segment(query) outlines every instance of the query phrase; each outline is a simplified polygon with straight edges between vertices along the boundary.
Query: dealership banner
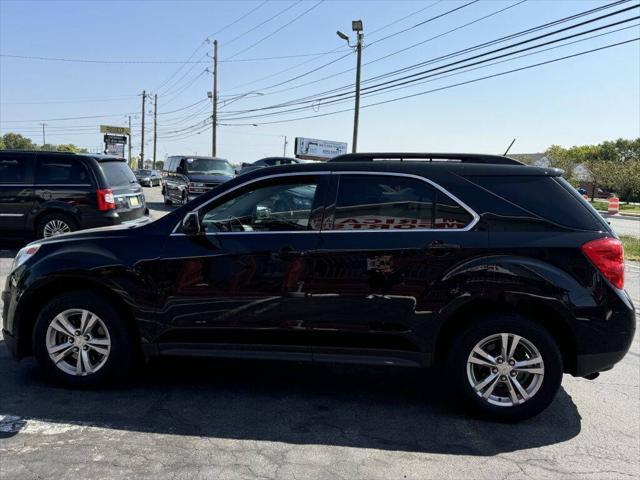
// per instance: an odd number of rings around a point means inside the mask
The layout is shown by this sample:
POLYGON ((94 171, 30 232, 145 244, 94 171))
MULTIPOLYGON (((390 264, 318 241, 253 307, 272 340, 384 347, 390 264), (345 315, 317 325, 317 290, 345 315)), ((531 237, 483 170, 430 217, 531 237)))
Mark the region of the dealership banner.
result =
POLYGON ((295 156, 300 159, 319 160, 328 160, 338 155, 347 154, 347 143, 334 141, 299 137, 295 137, 295 156))

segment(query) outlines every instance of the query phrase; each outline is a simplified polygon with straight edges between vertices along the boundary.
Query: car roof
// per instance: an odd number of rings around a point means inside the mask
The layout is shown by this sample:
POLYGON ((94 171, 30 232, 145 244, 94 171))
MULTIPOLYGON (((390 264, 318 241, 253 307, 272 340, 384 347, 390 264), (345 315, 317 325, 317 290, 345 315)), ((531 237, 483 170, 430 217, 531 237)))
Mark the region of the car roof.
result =
POLYGON ((0 150, 0 154, 9 153, 43 154, 52 155, 68 156, 70 155, 82 158, 92 158, 99 162, 112 161, 121 161, 126 162, 126 159, 118 156, 94 153, 80 152, 51 151, 45 150, 26 150, 8 149, 6 150, 0 150))
POLYGON ((558 176, 562 174, 562 170, 553 168, 535 167, 518 164, 483 164, 439 161, 435 162, 423 161, 399 161, 395 160, 381 161, 349 161, 294 164, 274 166, 262 168, 247 173, 241 177, 248 179, 278 174, 295 173, 313 173, 326 171, 341 172, 370 172, 411 174, 425 176, 432 174, 445 174, 449 173, 464 176, 558 176))

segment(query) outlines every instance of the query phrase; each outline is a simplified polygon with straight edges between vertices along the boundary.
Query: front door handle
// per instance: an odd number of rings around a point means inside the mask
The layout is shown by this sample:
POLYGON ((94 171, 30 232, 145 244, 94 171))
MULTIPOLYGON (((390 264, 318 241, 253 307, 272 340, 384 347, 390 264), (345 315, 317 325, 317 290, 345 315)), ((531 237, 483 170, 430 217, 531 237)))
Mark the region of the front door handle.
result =
POLYGON ((428 244, 426 248, 427 250, 440 251, 456 249, 460 249, 462 245, 451 243, 446 243, 440 240, 435 240, 428 244))
POLYGON ((284 246, 279 249, 276 255, 279 258, 285 260, 291 259, 294 256, 299 254, 301 253, 297 250, 290 246, 284 246))

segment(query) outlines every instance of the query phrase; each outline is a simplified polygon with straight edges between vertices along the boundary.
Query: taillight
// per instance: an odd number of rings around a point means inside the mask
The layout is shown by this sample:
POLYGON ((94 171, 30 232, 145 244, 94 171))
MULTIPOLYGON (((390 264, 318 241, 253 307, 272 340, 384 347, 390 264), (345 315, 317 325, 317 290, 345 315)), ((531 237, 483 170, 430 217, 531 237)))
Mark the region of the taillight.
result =
POLYGON ((98 189, 97 191, 98 209, 101 211, 106 211, 111 210, 116 208, 115 200, 113 193, 111 189, 98 189))
POLYGON ((624 262, 623 247, 621 241, 614 238, 607 237, 590 241, 581 246, 581 250, 607 279, 617 288, 622 289, 624 286, 624 262))

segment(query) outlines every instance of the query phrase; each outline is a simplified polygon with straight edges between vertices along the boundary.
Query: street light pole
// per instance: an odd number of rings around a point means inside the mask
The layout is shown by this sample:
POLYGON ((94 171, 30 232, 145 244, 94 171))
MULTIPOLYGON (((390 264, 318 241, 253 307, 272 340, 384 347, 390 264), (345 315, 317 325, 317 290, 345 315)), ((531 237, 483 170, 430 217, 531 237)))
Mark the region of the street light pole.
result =
POLYGON ((358 31, 357 36, 358 38, 356 47, 357 57, 356 77, 355 92, 354 124, 353 129, 352 153, 356 153, 357 149, 358 132, 359 124, 360 95, 361 67, 362 41, 365 35, 358 31))
POLYGON ((356 32, 357 38, 355 45, 351 45, 349 37, 345 34, 339 31, 336 32, 339 37, 346 41, 349 46, 350 47, 355 49, 357 57, 356 71, 355 90, 354 120, 352 146, 352 153, 357 153, 357 148, 359 121, 360 97, 361 69, 361 62, 364 34, 362 33, 363 27, 363 22, 360 20, 354 20, 352 23, 352 30, 356 32))

